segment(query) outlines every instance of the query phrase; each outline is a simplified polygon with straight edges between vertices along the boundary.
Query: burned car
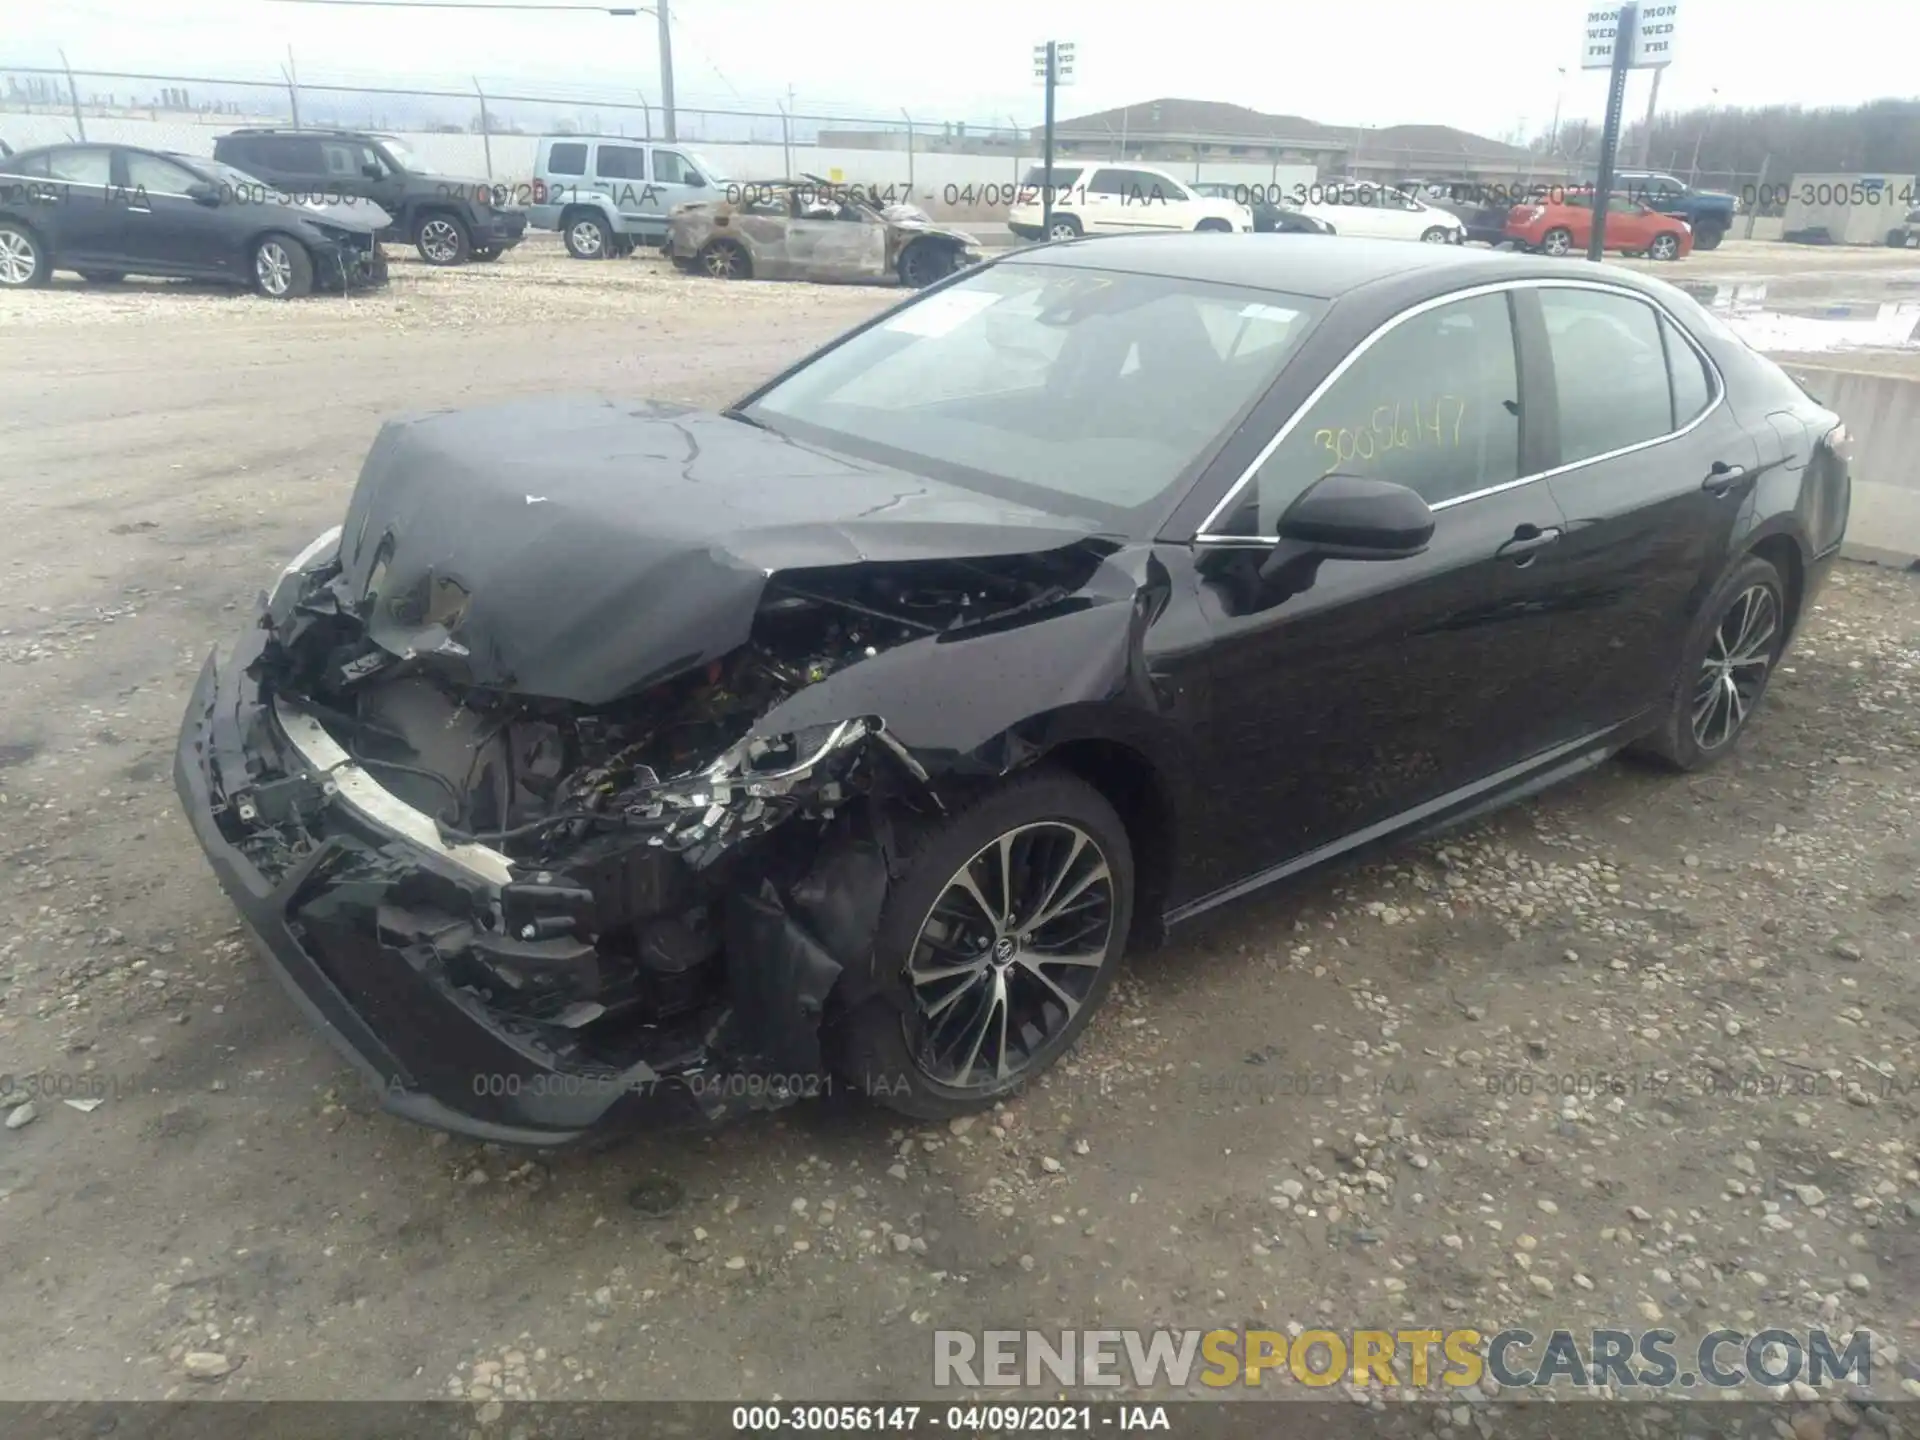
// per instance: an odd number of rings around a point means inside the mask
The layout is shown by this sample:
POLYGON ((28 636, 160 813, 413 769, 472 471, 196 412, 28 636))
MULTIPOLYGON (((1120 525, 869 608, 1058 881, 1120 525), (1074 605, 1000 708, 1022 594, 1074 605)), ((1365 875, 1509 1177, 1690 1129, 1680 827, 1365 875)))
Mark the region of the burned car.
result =
POLYGON ((1064 242, 1003 257, 890 307, 721 412, 600 397, 538 398, 388 422, 368 455, 342 521, 286 564, 230 656, 210 656, 187 703, 175 783, 213 868, 299 1005, 403 1115, 494 1141, 545 1143, 651 1118, 713 1119, 842 1087, 926 1119, 983 1108, 1031 1080, 1069 1049, 1112 984, 1122 953, 1215 906, 1370 843, 1469 817, 1636 746, 1683 770, 1729 754, 1838 548, 1848 512, 1848 443, 1838 419, 1671 285, 1602 266, 1364 240, 1167 235, 1064 242))
POLYGON ((832 282, 897 280, 910 288, 922 288, 982 259, 979 241, 968 233, 935 225, 924 212, 908 204, 881 205, 862 188, 806 176, 802 179, 729 184, 725 198, 677 205, 669 217, 668 255, 679 268, 723 279, 787 279, 832 282))

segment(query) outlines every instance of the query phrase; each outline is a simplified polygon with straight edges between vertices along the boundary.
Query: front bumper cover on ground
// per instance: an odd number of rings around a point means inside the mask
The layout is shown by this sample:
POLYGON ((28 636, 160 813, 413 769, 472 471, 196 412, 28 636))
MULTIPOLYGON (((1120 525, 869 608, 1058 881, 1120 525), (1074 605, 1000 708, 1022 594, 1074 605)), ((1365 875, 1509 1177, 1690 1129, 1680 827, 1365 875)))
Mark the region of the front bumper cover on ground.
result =
MULTIPOLYGON (((817 1024, 838 969, 775 954, 767 972, 797 980, 790 995, 777 984, 754 996, 759 1014, 785 1043, 766 1059, 787 1068, 774 1080, 751 1061, 737 1074, 708 1057, 701 1041, 721 1033, 738 1037, 729 1053, 756 1056, 752 1027, 733 1015, 714 1018, 704 1034, 662 1030, 656 1050, 617 1068, 564 1055, 566 1031, 493 1011, 444 975, 410 905, 425 890, 495 904, 500 882, 521 878, 510 860, 487 847, 445 844, 427 816, 400 801, 351 760, 313 719, 264 695, 248 671, 265 647, 267 631, 255 627, 243 637, 228 664, 210 655, 198 678, 180 733, 174 768, 176 786, 197 837, 273 972, 308 1018, 379 1093, 383 1108, 404 1118, 487 1141, 532 1145, 564 1144, 592 1130, 703 1123, 801 1098, 818 1066, 817 1024), (318 841, 271 875, 245 848, 244 834, 274 787, 306 788, 307 828, 318 841)), ((786 942, 777 916, 758 915, 745 932, 778 947, 786 942)), ((734 959, 730 979, 751 989, 759 970, 734 959)))

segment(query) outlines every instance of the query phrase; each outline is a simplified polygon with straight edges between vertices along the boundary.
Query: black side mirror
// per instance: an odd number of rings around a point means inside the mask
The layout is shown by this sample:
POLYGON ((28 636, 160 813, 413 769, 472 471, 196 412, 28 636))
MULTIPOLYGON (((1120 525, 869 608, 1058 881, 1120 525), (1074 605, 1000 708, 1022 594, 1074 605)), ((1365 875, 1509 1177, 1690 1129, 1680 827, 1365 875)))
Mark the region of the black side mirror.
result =
POLYGON ((383 177, 384 172, 381 166, 375 162, 366 162, 360 167, 361 173, 365 178, 377 181, 383 177))
POLYGON ((218 207, 222 201, 221 193, 218 187, 210 182, 198 181, 187 186, 186 194, 197 204, 209 207, 218 207))
POLYGON ((698 172, 689 170, 685 173, 683 182, 689 189, 706 189, 706 181, 698 172))
POLYGON ((1424 552, 1434 531, 1433 513, 1425 500, 1411 489, 1394 483, 1334 472, 1326 476, 1302 493, 1279 519, 1277 546, 1260 568, 1261 579, 1273 580, 1291 572, 1304 562, 1316 565, 1323 559, 1374 560, 1403 559, 1424 552))

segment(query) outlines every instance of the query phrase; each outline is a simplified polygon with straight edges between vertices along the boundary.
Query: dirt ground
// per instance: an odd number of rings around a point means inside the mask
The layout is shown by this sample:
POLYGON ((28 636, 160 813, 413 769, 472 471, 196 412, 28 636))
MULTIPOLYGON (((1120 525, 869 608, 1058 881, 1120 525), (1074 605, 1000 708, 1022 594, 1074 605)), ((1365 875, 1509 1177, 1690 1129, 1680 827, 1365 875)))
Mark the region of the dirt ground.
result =
POLYGON ((23 1318, 0 1351, 0 1396, 892 1398, 930 1394, 933 1327, 1475 1325, 1874 1328, 1884 1375, 1920 1394, 1920 1003, 1913 983, 1920 904, 1920 576, 1843 566, 1738 754, 1712 773, 1680 780, 1619 763, 1468 830, 1268 894, 1133 962, 1105 1012, 1058 1075, 990 1118, 923 1129, 854 1102, 799 1108, 710 1135, 644 1136, 610 1153, 531 1156, 488 1150, 387 1119, 257 964, 177 808, 168 771, 183 700, 209 646, 229 643, 250 598, 305 540, 335 521, 382 416, 539 391, 597 390, 719 404, 893 296, 890 291, 712 284, 642 261, 588 267, 533 249, 452 273, 401 263, 387 293, 285 306, 158 285, 0 296, 0 576, 0 1068, 42 1092, 0 1132, 0 1313, 23 1318), (224 1379, 188 1379, 188 1352, 226 1356, 224 1379))

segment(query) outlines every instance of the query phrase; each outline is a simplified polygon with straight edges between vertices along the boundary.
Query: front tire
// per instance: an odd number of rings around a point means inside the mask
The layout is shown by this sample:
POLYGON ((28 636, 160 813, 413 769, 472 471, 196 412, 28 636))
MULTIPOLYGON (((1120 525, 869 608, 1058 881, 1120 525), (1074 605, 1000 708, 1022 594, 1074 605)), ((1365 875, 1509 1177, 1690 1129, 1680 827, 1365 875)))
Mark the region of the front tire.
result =
POLYGON ((257 292, 272 300, 286 300, 304 297, 312 291, 313 267, 311 257, 303 244, 287 235, 274 233, 263 237, 255 244, 253 252, 253 270, 257 292))
POLYGON ((894 886, 883 910, 860 1006, 835 1017, 831 1037, 836 1069, 879 1102, 914 1119, 938 1120, 985 1109, 1038 1077, 1071 1048, 1114 983, 1131 923, 1134 887, 1133 857, 1125 826, 1103 795, 1075 776, 1042 768, 991 791, 908 841, 908 875, 894 886))
POLYGON ((1694 244, 1696 250, 1709 251, 1716 249, 1724 238, 1726 232, 1722 229, 1704 228, 1695 231, 1694 244))
POLYGON ((471 254, 471 238, 466 224, 457 216, 444 212, 432 212, 422 217, 415 231, 415 246, 422 259, 430 265, 449 267, 464 264, 471 254))
POLYGON ((36 232, 17 222, 0 221, 0 288, 37 288, 48 285, 52 271, 50 249, 36 232))
POLYGON ((1421 235, 1420 239, 1422 243, 1435 244, 1446 244, 1450 242, 1451 234, 1445 227, 1437 226, 1428 227, 1421 235))
POLYGON ((1210 217, 1199 222, 1195 227, 1196 233, 1232 233, 1233 227, 1226 221, 1218 218, 1210 217))
POLYGON ((1749 555, 1736 566, 1709 597, 1691 633, 1658 729, 1633 745, 1633 751, 1681 772, 1698 771, 1729 754, 1762 699, 1784 646, 1788 622, 1785 584, 1777 568, 1764 558, 1749 555))

